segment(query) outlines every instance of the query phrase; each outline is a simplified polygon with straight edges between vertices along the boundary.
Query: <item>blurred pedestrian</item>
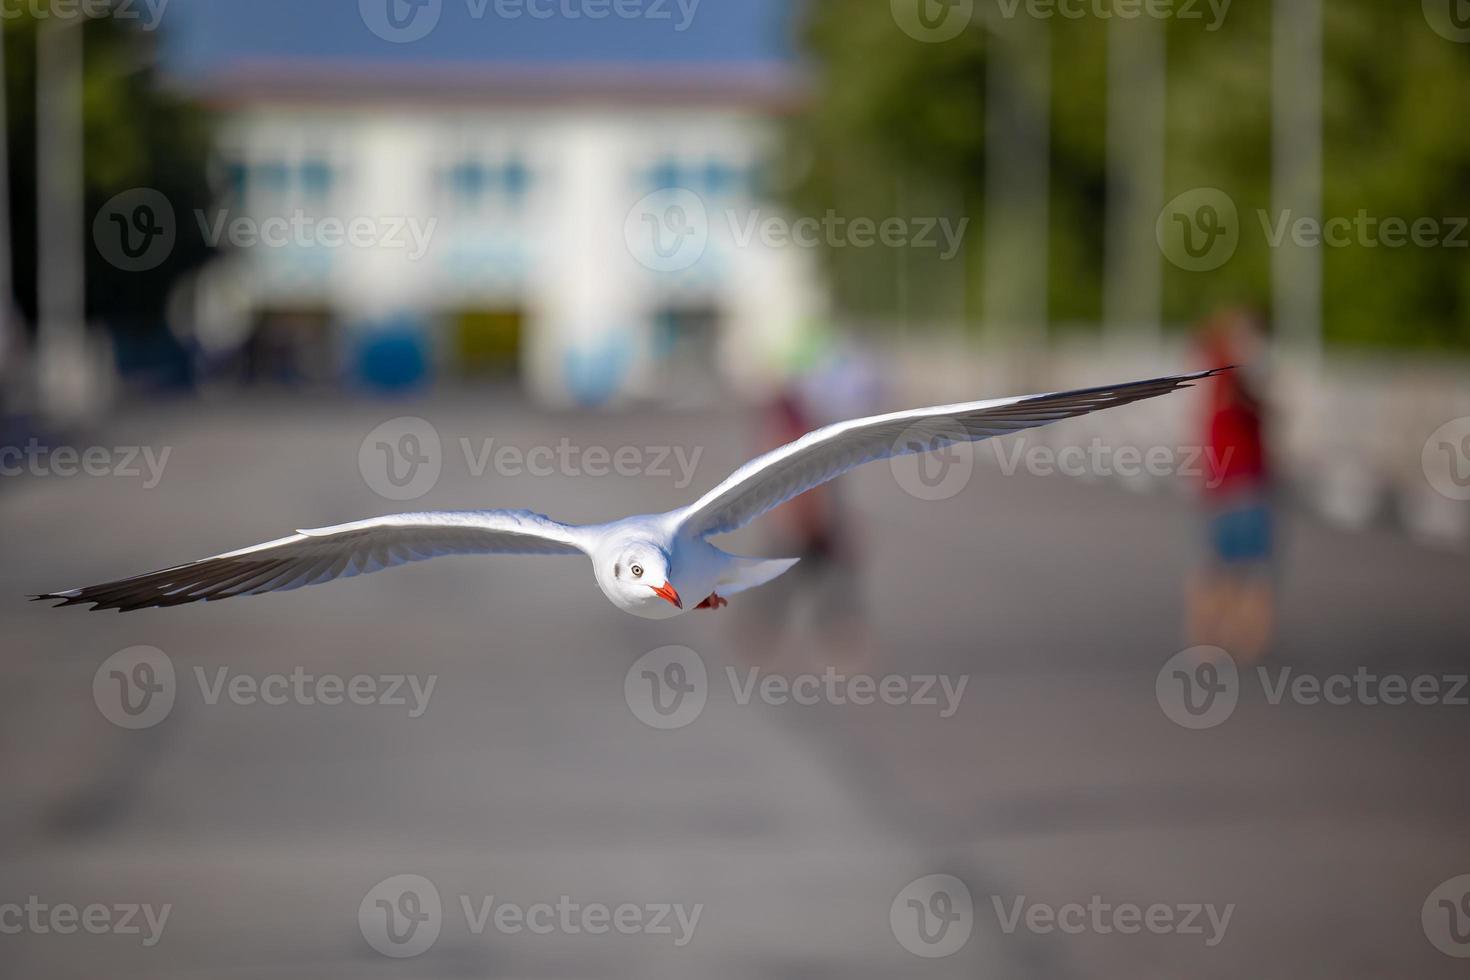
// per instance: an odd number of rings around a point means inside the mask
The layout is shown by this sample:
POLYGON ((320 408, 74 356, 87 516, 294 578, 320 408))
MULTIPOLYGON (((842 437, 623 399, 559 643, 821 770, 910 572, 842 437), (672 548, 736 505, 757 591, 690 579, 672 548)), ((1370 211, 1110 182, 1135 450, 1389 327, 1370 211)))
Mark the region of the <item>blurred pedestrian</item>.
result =
POLYGON ((1211 379, 1205 387, 1206 407, 1203 430, 1206 470, 1202 493, 1206 535, 1206 557, 1188 585, 1188 629, 1192 645, 1220 646, 1242 663, 1253 663, 1265 657, 1272 641, 1276 616, 1274 552, 1277 534, 1269 449, 1269 414, 1265 397, 1266 341, 1257 316, 1241 309, 1218 314, 1206 323, 1200 335, 1201 355, 1210 368, 1235 367, 1211 379))
MULTIPOLYGON (((791 640, 805 627, 801 648, 809 662, 804 667, 851 666, 866 661, 869 647, 861 597, 857 541, 836 483, 828 483, 801 495, 776 509, 769 517, 769 553, 801 557, 801 561, 774 586, 751 594, 752 607, 741 623, 741 638, 746 658, 774 663, 788 661, 791 640)), ((786 444, 830 422, 871 413, 877 401, 877 374, 861 351, 851 344, 839 343, 824 350, 810 369, 782 385, 764 409, 760 449, 765 452, 786 444)))

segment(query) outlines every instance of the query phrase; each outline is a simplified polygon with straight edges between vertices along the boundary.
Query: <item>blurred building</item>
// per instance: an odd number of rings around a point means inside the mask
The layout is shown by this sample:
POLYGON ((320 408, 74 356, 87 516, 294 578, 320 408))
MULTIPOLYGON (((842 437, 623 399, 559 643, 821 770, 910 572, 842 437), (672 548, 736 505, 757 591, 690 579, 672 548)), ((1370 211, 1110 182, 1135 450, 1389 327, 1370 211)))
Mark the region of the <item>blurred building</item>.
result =
MULTIPOLYGON (((810 251, 766 246, 745 232, 770 213, 761 196, 762 172, 777 118, 800 98, 796 74, 783 60, 670 61, 656 48, 626 53, 611 26, 605 55, 587 38, 567 49, 587 56, 536 60, 463 60, 452 47, 453 25, 439 23, 445 45, 416 45, 407 53, 367 35, 358 52, 324 50, 256 51, 193 71, 188 82, 221 112, 215 173, 219 210, 194 217, 223 257, 200 279, 194 320, 211 347, 240 344, 249 373, 332 377, 344 368, 380 382, 409 383, 426 374, 520 377, 532 393, 549 403, 597 405, 632 398, 687 399, 761 371, 770 341, 821 306, 810 251)), ((752 3, 742 15, 747 30, 768 31, 774 6, 752 3)), ((460 27, 484 34, 502 26, 468 22, 460 27)), ((666 40, 686 52, 692 42, 670 33, 666 40)))

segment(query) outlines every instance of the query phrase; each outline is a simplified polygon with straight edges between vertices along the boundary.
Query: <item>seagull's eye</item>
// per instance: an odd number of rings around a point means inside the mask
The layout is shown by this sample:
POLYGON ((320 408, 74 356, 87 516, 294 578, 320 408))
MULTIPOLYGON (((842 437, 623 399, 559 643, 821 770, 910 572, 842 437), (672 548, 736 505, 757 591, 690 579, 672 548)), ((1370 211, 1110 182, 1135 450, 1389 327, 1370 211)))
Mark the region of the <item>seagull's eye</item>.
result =
POLYGON ((643 574, 643 568, 637 564, 631 565, 631 572, 635 578, 641 578, 643 574))

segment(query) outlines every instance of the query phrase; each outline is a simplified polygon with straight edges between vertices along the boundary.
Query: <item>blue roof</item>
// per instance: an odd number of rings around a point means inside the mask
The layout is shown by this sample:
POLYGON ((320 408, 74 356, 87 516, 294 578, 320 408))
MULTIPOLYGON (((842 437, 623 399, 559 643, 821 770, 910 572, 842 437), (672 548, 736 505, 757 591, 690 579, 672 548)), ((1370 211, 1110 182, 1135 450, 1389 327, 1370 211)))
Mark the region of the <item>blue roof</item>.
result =
POLYGON ((751 65, 794 61, 791 31, 793 0, 247 0, 172 0, 161 22, 168 68, 178 76, 200 77, 261 63, 342 63, 405 65, 447 63, 494 65, 498 63, 578 65, 614 63, 654 68, 678 63, 751 65), (421 39, 412 35, 433 24, 421 39))

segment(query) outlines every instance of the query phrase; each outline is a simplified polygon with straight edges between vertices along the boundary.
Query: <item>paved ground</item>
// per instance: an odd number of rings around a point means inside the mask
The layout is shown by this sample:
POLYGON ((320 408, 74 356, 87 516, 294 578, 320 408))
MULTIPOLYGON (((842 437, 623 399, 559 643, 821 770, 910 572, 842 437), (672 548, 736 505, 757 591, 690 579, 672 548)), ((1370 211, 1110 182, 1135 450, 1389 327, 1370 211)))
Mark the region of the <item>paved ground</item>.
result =
MULTIPOLYGON (((445 443, 443 476, 413 507, 531 505, 571 520, 676 504, 745 457, 748 432, 708 415, 585 417, 538 415, 511 401, 454 396, 412 405, 267 400, 135 409, 77 444, 173 448, 159 486, 123 476, 6 477, 0 487, 0 599, 8 683, 0 687, 0 751, 8 786, 0 811, 0 902, 171 906, 156 946, 135 935, 56 934, 42 917, 0 937, 0 976, 583 977, 1453 977, 1465 967, 1432 946, 1420 914, 1435 887, 1470 868, 1464 759, 1470 707, 1271 704, 1250 673, 1233 717, 1197 732, 1168 721, 1154 691, 1159 667, 1180 648, 1179 599, 1195 531, 1187 499, 981 469, 965 492, 941 503, 913 500, 881 464, 850 478, 845 491, 862 524, 866 638, 837 654, 800 639, 778 647, 735 628, 743 608, 656 624, 624 616, 603 602, 581 560, 448 560, 286 595, 117 616, 23 604, 19 595, 134 572, 311 527, 400 508, 368 488, 357 468, 362 438, 383 419, 412 412, 432 421, 445 443), (943 719, 937 706, 739 704, 725 668, 799 675, 835 660, 847 674, 969 677, 957 711, 943 719), (457 440, 556 446, 564 435, 578 446, 703 448, 691 491, 667 477, 473 476, 457 440), (238 674, 433 675, 436 686, 420 718, 405 705, 209 704, 207 685, 238 674), (473 927, 487 897, 501 905, 701 906, 692 934, 596 935, 473 927), (709 671, 708 705, 688 727, 658 732, 629 710, 624 677, 641 655, 672 643, 696 649, 709 671), (165 651, 177 673, 175 707, 158 725, 130 732, 105 720, 93 698, 93 677, 109 654, 141 643, 165 651), (1233 908, 1223 931, 1120 934, 1111 913, 1088 911, 1080 934, 1046 931, 1045 911, 1074 904, 1233 908), (402 873, 425 877, 443 902, 437 941, 415 958, 386 958, 372 947, 403 889, 373 887, 402 873), (944 896, 912 880, 953 874, 971 894, 975 914, 937 931, 944 896), (932 953, 970 930, 953 956, 921 959, 899 941, 932 953)), ((1280 666, 1318 677, 1355 671, 1442 676, 1470 671, 1470 562, 1376 533, 1353 535, 1295 522, 1287 546, 1280 666)))

